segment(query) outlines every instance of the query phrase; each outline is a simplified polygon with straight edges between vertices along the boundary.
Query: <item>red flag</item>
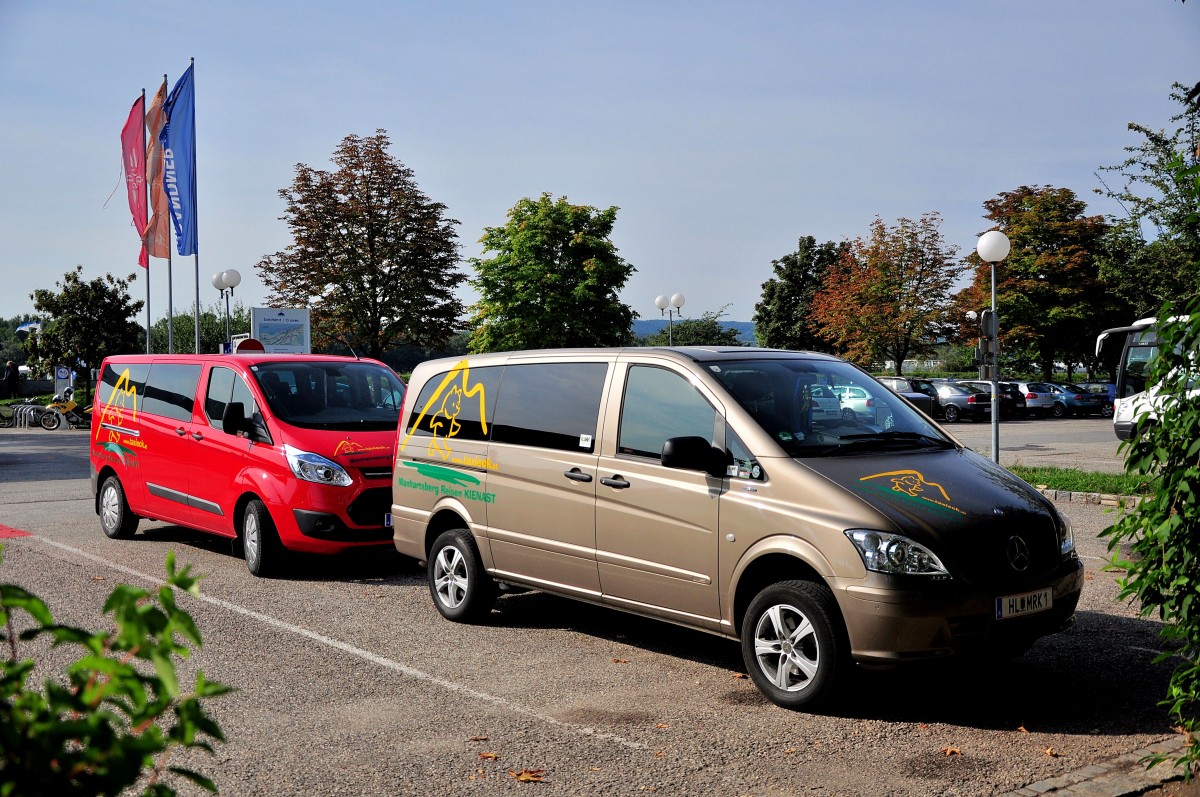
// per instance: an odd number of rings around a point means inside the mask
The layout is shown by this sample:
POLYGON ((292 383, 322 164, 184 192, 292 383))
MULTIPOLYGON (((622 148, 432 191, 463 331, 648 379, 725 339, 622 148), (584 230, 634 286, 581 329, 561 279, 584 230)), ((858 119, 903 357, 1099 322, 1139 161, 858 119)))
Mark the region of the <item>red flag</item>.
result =
POLYGON ((170 254, 168 198, 163 187, 163 150, 159 137, 166 120, 164 108, 168 90, 166 77, 150 104, 146 120, 149 136, 146 152, 146 162, 151 216, 142 239, 151 257, 168 258, 170 254))
MULTIPOLYGON (((145 224, 147 205, 145 192, 144 117, 144 96, 139 96, 133 105, 121 133, 124 172, 127 185, 128 201, 135 229, 141 234, 145 224)), ((149 264, 144 244, 141 249, 138 262, 143 268, 149 264)))

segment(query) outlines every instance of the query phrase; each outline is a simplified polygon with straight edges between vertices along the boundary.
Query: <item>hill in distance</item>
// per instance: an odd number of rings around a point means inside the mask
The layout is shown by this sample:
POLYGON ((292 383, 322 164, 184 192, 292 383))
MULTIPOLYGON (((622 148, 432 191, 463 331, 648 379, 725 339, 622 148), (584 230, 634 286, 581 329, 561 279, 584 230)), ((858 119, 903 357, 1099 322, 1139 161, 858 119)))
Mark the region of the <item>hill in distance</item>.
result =
MULTIPOLYGON (((633 322, 633 329, 634 335, 640 338, 653 334, 667 328, 667 319, 638 319, 633 322)), ((750 322, 720 320, 720 325, 725 328, 734 328, 738 333, 738 339, 743 343, 753 345, 757 342, 754 335, 754 324, 750 322)))

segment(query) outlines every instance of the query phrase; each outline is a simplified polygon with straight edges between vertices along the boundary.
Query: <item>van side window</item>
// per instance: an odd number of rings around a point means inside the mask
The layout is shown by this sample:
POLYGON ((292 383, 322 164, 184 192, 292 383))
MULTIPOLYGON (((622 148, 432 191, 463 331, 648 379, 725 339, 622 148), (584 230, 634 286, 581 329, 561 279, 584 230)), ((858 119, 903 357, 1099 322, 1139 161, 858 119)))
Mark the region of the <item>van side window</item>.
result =
POLYGON ((201 370, 200 364, 154 363, 150 369, 145 389, 145 396, 142 406, 144 412, 182 421, 192 421, 195 398, 201 370))
POLYGON ((401 434, 401 441, 408 437, 439 438, 482 441, 488 439, 484 426, 490 431, 495 411, 495 399, 500 386, 502 366, 475 368, 456 368, 446 373, 433 376, 425 384, 418 398, 411 406, 401 434))
POLYGON ((495 418, 491 436, 493 442, 571 451, 594 451, 599 412, 608 367, 607 363, 539 363, 506 366, 502 383, 496 402, 495 418))
POLYGON ((712 443, 717 411, 684 377, 666 369, 650 366, 632 366, 629 370, 621 414, 621 422, 618 440, 618 453, 660 459, 663 443, 669 438, 683 436, 699 436, 712 443))
POLYGON ((145 383, 149 368, 149 363, 119 363, 107 363, 101 376, 94 406, 98 409, 109 407, 138 411, 142 411, 142 401, 145 394, 145 383))
POLYGON ((204 404, 205 413, 212 427, 223 430, 222 421, 226 405, 231 401, 240 402, 244 405, 247 417, 252 417, 257 410, 256 404, 243 379, 233 370, 222 367, 215 367, 211 369, 204 404))

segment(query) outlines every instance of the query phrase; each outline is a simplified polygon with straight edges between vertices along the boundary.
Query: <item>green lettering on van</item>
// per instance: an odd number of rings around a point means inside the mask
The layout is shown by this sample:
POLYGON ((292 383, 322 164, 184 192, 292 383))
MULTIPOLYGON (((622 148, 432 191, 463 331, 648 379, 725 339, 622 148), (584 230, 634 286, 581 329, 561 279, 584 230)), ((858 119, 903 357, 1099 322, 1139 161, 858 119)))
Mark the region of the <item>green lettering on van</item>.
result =
POLYGON ((450 468, 433 464, 404 461, 402 465, 415 469, 417 473, 424 477, 462 486, 472 485, 477 486, 481 484, 479 479, 469 474, 450 468))

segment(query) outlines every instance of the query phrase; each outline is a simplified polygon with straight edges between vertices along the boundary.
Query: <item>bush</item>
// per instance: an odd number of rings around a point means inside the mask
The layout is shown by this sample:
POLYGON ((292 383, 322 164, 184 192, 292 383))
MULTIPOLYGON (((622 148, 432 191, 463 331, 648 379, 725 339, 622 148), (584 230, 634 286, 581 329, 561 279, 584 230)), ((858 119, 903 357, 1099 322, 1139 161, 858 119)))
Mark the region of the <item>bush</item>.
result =
MULTIPOLYGON (((1188 777, 1200 769, 1200 742, 1197 738, 1200 710, 1200 500, 1200 405, 1191 394, 1200 342, 1200 300, 1192 299, 1185 311, 1191 315, 1180 320, 1167 320, 1171 313, 1165 307, 1159 318, 1160 345, 1158 357, 1152 362, 1150 384, 1161 383, 1159 422, 1137 421, 1132 438, 1122 444, 1128 474, 1159 478, 1156 491, 1104 533, 1109 537, 1109 551, 1119 551, 1125 544, 1132 554, 1126 559, 1115 553, 1111 565, 1126 572, 1119 580, 1121 599, 1134 598, 1140 601, 1142 616, 1157 612, 1164 625, 1161 632, 1169 650, 1158 658, 1178 662, 1169 681, 1167 697, 1162 701, 1188 742, 1175 764, 1185 766, 1188 777)), ((1166 758, 1160 755, 1150 758, 1152 763, 1166 758)))
POLYGON ((201 647, 200 633, 190 615, 176 606, 174 589, 198 594, 197 579, 189 574, 190 566, 176 572, 173 552, 166 558, 166 581, 154 592, 122 584, 114 588, 102 610, 112 614, 113 629, 98 633, 55 624, 45 602, 17 585, 0 583, 0 642, 8 651, 8 658, 0 661, 0 795, 115 795, 143 780, 145 796, 175 795, 175 791, 160 780, 167 771, 216 793, 214 782, 191 769, 165 765, 172 748, 198 748, 212 752, 208 739, 224 741, 221 729, 205 712, 200 701, 229 691, 228 687, 208 681, 198 672, 193 688, 185 693, 179 687, 174 658, 188 658, 192 647, 201 647), (37 664, 32 658, 20 658, 18 643, 48 636, 54 646, 77 646, 82 653, 59 678, 48 678, 39 690, 27 683, 37 664), (17 633, 14 620, 18 612, 33 620, 33 627, 17 633))

